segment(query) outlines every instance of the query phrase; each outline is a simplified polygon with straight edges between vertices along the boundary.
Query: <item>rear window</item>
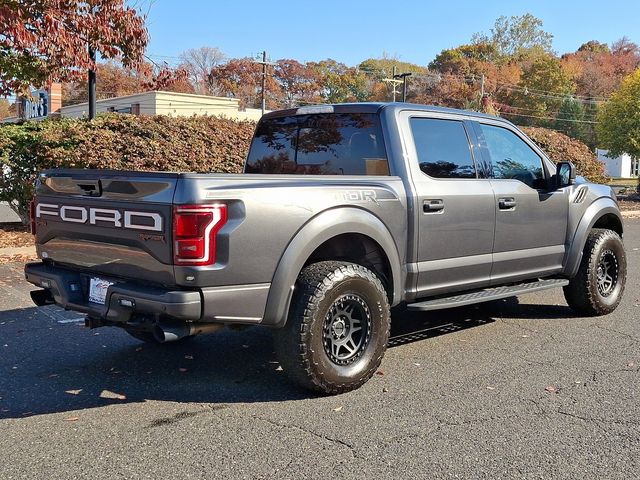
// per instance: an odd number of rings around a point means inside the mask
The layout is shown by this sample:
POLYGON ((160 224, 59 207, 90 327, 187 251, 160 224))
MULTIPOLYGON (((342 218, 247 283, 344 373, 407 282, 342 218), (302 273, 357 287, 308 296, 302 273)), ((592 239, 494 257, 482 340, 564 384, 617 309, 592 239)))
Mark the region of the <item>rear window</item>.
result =
POLYGON ((348 113, 350 114, 311 114, 267 119, 260 122, 251 145, 245 168, 245 173, 282 174, 338 175, 389 175, 389 169, 378 116, 374 114, 348 113))

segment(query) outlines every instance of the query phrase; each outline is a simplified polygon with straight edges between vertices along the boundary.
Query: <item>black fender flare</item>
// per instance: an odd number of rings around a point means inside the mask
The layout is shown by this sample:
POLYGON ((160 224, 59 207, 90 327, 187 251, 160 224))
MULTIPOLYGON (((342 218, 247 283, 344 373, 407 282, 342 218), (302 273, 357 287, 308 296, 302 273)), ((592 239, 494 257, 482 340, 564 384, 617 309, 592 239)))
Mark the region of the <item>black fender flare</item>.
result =
POLYGON ((570 278, 576 275, 579 267, 588 235, 596 222, 605 215, 612 214, 616 216, 619 220, 621 225, 623 224, 621 215, 617 204, 611 197, 602 197, 593 202, 585 211, 577 226, 569 244, 565 258, 563 271, 566 276, 570 278))

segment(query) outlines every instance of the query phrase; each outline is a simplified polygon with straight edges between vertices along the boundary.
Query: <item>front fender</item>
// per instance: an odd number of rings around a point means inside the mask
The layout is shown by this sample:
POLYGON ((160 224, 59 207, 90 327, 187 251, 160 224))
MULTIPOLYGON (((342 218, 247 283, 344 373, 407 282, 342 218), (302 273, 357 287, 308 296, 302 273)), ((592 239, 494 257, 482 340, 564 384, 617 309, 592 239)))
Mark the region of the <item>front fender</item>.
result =
POLYGON ((296 280, 305 263, 314 251, 325 242, 338 235, 349 233, 358 233, 369 237, 380 245, 387 257, 391 268, 393 283, 393 305, 400 303, 402 296, 403 286, 402 266, 395 241, 388 229, 380 219, 367 211, 356 208, 349 207, 327 210, 314 217, 301 228, 288 245, 278 264, 272 281, 262 324, 281 327, 285 324, 296 280))
POLYGON ((608 197, 601 197, 589 205, 582 216, 576 228, 567 250, 565 258, 563 272, 570 278, 577 274, 588 235, 596 222, 605 215, 612 214, 616 216, 622 225, 622 218, 618 206, 612 198, 608 197))

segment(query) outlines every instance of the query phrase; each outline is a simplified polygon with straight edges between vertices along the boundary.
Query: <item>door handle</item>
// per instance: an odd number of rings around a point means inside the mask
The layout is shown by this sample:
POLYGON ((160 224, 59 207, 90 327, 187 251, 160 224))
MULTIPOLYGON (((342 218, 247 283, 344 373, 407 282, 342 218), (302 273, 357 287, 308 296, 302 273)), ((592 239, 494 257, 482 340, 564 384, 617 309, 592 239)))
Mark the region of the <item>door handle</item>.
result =
POLYGON ((428 199, 423 201, 423 209, 424 213, 429 213, 441 211, 444 209, 444 201, 441 199, 428 199))
POLYGON ((500 198, 498 199, 498 203, 499 209, 503 210, 507 210, 514 209, 516 206, 516 202, 514 198, 512 197, 508 197, 504 198, 500 198))

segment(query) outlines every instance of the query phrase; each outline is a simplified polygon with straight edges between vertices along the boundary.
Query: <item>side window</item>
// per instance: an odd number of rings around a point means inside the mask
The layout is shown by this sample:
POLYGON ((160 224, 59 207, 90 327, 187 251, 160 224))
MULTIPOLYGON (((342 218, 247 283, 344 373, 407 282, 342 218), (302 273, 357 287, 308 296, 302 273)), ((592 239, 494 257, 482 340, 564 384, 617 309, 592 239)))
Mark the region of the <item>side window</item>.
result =
POLYGON ((505 128, 484 124, 480 124, 491 159, 494 177, 500 179, 516 179, 533 188, 539 188, 544 178, 544 172, 541 158, 516 134, 505 128))
POLYGON ((436 119, 413 117, 409 121, 417 153, 419 165, 422 172, 434 178, 476 178, 476 171, 467 135, 462 121, 436 119))

